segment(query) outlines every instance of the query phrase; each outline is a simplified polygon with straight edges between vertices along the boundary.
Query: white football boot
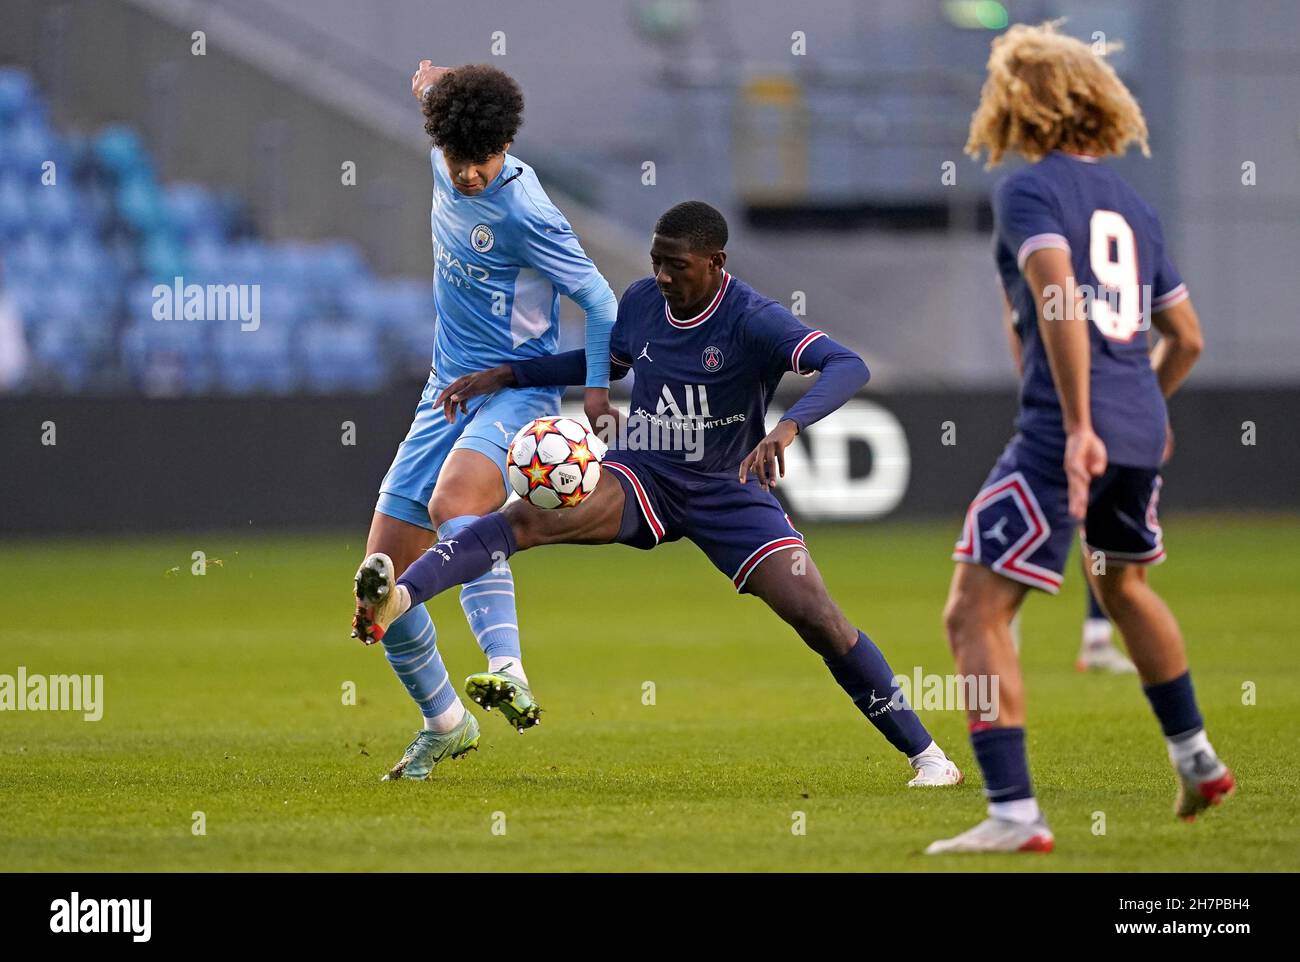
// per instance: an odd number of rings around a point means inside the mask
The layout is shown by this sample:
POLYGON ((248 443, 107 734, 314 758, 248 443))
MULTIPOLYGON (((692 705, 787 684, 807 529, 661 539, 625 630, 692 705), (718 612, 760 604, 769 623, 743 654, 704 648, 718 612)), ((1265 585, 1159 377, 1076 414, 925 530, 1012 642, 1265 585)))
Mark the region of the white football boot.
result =
POLYGON ((1030 823, 1019 822, 990 816, 971 829, 952 838, 934 841, 924 851, 928 854, 999 852, 1031 852, 1046 853, 1054 850, 1054 836, 1043 819, 1030 823))
POLYGON ((1136 667, 1130 659, 1112 644, 1113 627, 1107 619, 1085 619, 1082 635, 1082 642, 1075 666, 1078 671, 1094 671, 1117 674, 1136 674, 1136 667))
POLYGON ((360 639, 365 645, 374 644, 382 639, 388 626, 410 608, 410 599, 405 587, 396 585, 392 560, 387 554, 377 552, 368 556, 359 568, 354 580, 357 603, 353 621, 351 637, 360 639))
POLYGON ((936 742, 932 741, 928 747, 919 754, 909 758, 909 763, 916 772, 915 777, 908 782, 908 787, 927 787, 960 785, 965 778, 960 769, 946 755, 936 742))
POLYGON ((1175 804, 1175 814, 1185 821, 1194 821, 1198 814, 1213 806, 1218 805, 1236 790, 1234 775, 1212 751, 1196 751, 1192 757, 1173 763, 1180 782, 1175 804))

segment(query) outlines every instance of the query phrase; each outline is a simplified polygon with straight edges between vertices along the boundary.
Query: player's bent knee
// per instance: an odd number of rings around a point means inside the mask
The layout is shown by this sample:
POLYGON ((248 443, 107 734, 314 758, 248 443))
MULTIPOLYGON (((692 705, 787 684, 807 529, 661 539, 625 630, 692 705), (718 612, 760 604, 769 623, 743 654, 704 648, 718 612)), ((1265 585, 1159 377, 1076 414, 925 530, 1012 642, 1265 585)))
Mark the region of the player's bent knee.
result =
POLYGON ((435 529, 439 528, 446 522, 463 514, 458 512, 453 504, 448 503, 453 499, 435 492, 428 505, 428 514, 435 529))
POLYGON ((943 612, 943 621, 950 648, 955 653, 983 635, 996 619, 993 609, 973 591, 954 588, 950 593, 943 612))

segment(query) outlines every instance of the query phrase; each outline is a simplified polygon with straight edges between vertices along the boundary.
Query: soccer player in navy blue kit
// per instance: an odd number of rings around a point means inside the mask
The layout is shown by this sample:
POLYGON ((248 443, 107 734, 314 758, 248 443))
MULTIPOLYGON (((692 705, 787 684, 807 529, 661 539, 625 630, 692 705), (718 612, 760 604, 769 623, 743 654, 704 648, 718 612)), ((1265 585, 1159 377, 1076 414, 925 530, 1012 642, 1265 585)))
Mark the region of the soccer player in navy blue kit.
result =
POLYGON ((943 618, 959 673, 999 678, 1000 711, 993 722, 971 719, 971 741, 985 781, 989 817, 968 832, 931 844, 927 852, 1050 851, 1055 842, 1032 792, 1026 751, 1023 683, 1009 627, 1030 588, 1058 592, 1076 527, 1081 524, 1090 585, 1123 637, 1163 733, 1178 782, 1175 813, 1189 820, 1234 790, 1233 776, 1210 746, 1195 698, 1180 630, 1171 612, 1147 583, 1146 568, 1165 559, 1156 510, 1168 432, 1165 400, 1187 377, 1201 350, 1200 326, 1183 282, 1172 264, 1156 213, 1101 159, 1136 143, 1147 153, 1146 126, 1139 106, 1109 65, 1088 46, 1047 25, 1013 27, 993 42, 987 76, 966 149, 975 158, 987 149, 991 166, 1013 151, 1031 163, 1002 180, 995 192, 995 258, 1024 350, 1019 428, 970 506, 954 554, 957 564, 943 618), (1149 353, 1148 328, 1153 324, 1163 336, 1153 355, 1149 353))
MULTIPOLYGON (((388 557, 372 554, 357 573, 357 596, 370 619, 361 629, 379 628, 448 587, 482 576, 498 560, 543 543, 624 544, 645 549, 683 537, 695 543, 739 591, 759 596, 818 654, 861 712, 907 759, 916 773, 911 786, 954 785, 963 778, 906 702, 882 653, 833 603, 802 539, 771 490, 784 473, 784 451, 802 429, 840 407, 864 385, 870 374, 860 358, 726 271, 727 222, 713 207, 693 200, 670 209, 657 222, 650 252, 654 276, 633 283, 622 297, 610 343, 611 378, 635 372, 629 421, 613 436, 596 490, 577 507, 547 511, 520 501, 472 523, 413 563, 397 581, 388 557), (764 432, 765 412, 782 377, 789 372, 821 376, 769 434, 764 432)), ((441 395, 449 420, 473 397, 507 387, 582 384, 586 361, 581 350, 549 357, 513 362, 457 379, 441 395)), ((592 418, 597 427, 620 416, 610 408, 592 418)))

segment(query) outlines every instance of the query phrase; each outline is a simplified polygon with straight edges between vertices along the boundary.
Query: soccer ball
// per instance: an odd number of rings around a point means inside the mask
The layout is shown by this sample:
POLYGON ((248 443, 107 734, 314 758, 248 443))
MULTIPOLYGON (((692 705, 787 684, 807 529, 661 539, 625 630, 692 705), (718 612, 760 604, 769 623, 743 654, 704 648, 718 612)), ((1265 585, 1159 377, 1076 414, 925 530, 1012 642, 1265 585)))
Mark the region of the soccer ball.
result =
POLYGON ((605 444, 576 419, 560 416, 550 416, 532 420, 520 430, 511 443, 507 456, 508 475, 514 492, 535 506, 546 509, 577 506, 593 492, 600 478, 600 463, 606 449, 605 444))

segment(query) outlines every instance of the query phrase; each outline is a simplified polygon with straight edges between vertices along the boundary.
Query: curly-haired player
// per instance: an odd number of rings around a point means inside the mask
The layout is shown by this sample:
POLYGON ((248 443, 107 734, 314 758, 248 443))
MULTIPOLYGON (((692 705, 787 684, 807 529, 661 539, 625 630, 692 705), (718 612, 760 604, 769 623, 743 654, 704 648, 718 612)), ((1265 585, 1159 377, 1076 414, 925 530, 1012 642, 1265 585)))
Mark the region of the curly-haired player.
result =
POLYGON ((1235 780, 1208 742, 1193 690, 1180 630, 1171 612, 1147 583, 1146 567, 1165 559, 1156 507, 1167 434, 1166 400, 1186 378, 1201 351, 1201 329, 1187 292, 1169 256, 1156 214, 1101 158, 1123 154, 1132 143, 1148 154, 1146 125, 1139 105, 1107 62, 1087 45, 1044 26, 1014 26, 994 41, 981 101, 973 116, 966 152, 976 157, 987 150, 990 165, 1015 152, 1030 163, 1001 181, 994 196, 997 265, 1023 350, 1019 428, 970 506, 954 555, 957 564, 943 618, 960 674, 999 677, 1000 711, 993 722, 971 719, 971 741, 985 781, 989 817, 969 831, 931 845, 927 852, 1050 851, 1055 843, 1031 789, 1025 743, 1022 675, 1008 627, 1030 588, 1058 591, 1076 527, 1082 522, 1090 585, 1122 635, 1165 737, 1179 784, 1175 813, 1188 820, 1232 791, 1235 780), (1153 324, 1163 337, 1153 355, 1148 352, 1148 329, 1153 324))
MULTIPOLYGON (((608 342, 617 306, 610 287, 583 250, 569 224, 547 196, 532 169, 508 151, 522 122, 523 98, 516 81, 492 66, 472 65, 447 70, 424 60, 412 79, 412 93, 420 100, 431 139, 435 333, 431 372, 410 429, 382 483, 366 547, 367 554, 382 550, 402 571, 440 537, 449 538, 474 519, 503 505, 508 489, 504 464, 507 444, 527 421, 558 412, 559 388, 507 388, 474 399, 454 425, 442 417, 434 401, 450 380, 483 367, 555 354, 558 344, 559 296, 565 294, 586 310, 588 362, 584 369, 588 415, 596 419, 608 411, 608 342)), ((479 725, 462 704, 438 653, 433 622, 422 605, 391 625, 381 639, 390 663, 424 716, 424 725, 386 778, 426 778, 437 763, 477 747, 479 725)), ((512 574, 506 566, 464 585, 460 599, 471 630, 488 659, 488 671, 468 678, 466 689, 521 730, 537 723, 539 711, 523 671, 512 574)))

